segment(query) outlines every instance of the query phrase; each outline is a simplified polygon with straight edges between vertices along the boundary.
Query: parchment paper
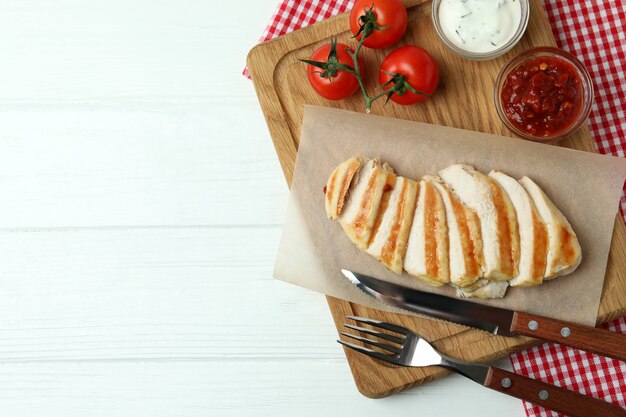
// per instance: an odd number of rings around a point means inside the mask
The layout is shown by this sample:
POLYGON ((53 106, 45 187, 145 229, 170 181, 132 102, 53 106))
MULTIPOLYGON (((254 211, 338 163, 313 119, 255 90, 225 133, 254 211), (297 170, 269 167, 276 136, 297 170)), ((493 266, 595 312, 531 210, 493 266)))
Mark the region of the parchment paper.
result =
POLYGON ((555 279, 533 288, 509 288, 504 299, 477 302, 540 314, 549 317, 591 325, 595 324, 603 283, 615 216, 626 173, 626 160, 516 139, 457 129, 321 107, 305 106, 304 119, 287 215, 274 272, 274 277, 303 287, 373 308, 397 311, 373 300, 352 285, 340 272, 340 268, 346 268, 417 289, 454 296, 454 290, 448 286, 432 288, 405 273, 399 276, 389 271, 371 256, 358 250, 348 239, 337 221, 326 219, 323 187, 335 166, 351 156, 378 157, 392 166, 397 174, 417 180, 425 174, 437 175, 438 171, 454 163, 469 163, 486 174, 492 169, 499 169, 516 178, 526 175, 538 183, 571 223, 580 241, 583 259, 578 269, 572 274, 555 279))

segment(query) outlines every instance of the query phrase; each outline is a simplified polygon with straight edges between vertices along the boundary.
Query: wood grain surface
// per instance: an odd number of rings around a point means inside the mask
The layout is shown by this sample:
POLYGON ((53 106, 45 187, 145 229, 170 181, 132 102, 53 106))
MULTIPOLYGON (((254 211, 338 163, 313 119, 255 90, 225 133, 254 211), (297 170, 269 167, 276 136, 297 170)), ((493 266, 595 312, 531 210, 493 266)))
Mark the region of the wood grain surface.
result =
MULTIPOLYGON (((513 136, 499 119, 493 104, 493 85, 498 72, 508 60, 522 51, 537 46, 556 44, 540 0, 531 0, 531 16, 526 34, 514 49, 500 58, 479 62, 462 59, 446 49, 436 36, 430 17, 431 2, 422 0, 405 0, 409 15, 409 25, 402 43, 419 45, 429 50, 439 65, 441 77, 437 92, 428 100, 418 105, 406 106, 374 104, 373 113, 387 116, 509 136, 513 136)), ((321 99, 304 80, 306 67, 297 60, 307 57, 332 34, 337 36, 339 41, 351 44, 347 15, 343 14, 260 45, 251 50, 247 59, 259 101, 263 110, 286 180, 290 184, 294 168, 304 103, 363 111, 362 98, 357 94, 347 100, 334 102, 321 99)), ((340 326, 346 314, 361 315, 400 324, 417 331, 447 354, 466 360, 488 361, 500 358, 538 343, 535 339, 524 337, 506 338, 494 336, 480 331, 426 319, 387 313, 367 308, 330 297, 326 297, 336 324, 340 326)), ((431 368, 417 369, 394 369, 349 351, 345 351, 358 389, 368 397, 379 398, 444 375, 446 371, 431 368)), ((609 257, 602 299, 598 314, 598 323, 626 314, 626 230, 620 218, 616 217, 612 246, 609 257)), ((596 152, 588 127, 584 126, 559 145, 575 149, 596 152)), ((363 53, 366 68, 374 69, 390 49, 374 50, 364 48, 363 53)), ((375 78, 370 75, 365 82, 370 90, 375 87, 375 78)))

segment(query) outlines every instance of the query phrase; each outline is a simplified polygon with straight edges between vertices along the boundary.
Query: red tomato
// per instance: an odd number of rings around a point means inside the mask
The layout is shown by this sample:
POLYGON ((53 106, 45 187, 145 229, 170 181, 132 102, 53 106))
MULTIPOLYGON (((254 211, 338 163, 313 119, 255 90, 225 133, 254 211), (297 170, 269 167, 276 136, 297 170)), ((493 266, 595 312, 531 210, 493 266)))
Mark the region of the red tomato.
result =
MULTIPOLYGON (((405 46, 396 49, 387 55, 381 64, 379 75, 379 81, 382 86, 394 77, 386 73, 399 74, 405 77, 407 82, 416 90, 424 93, 427 95, 417 94, 407 89, 403 95, 392 94, 391 100, 399 104, 411 104, 425 100, 429 96, 433 93, 438 83, 439 77, 438 69, 436 63, 430 54, 422 48, 415 46, 405 46)), ((389 90, 393 85, 391 84, 384 87, 385 90, 389 90)))
MULTIPOLYGON (((362 25, 370 21, 381 29, 375 29, 370 35, 366 37, 363 43, 366 47, 378 49, 389 46, 399 41, 406 31, 407 23, 407 11, 401 0, 357 0, 352 9, 350 15, 350 26, 352 34, 356 36, 362 25)), ((361 34, 358 35, 356 39, 360 39, 361 34)))
MULTIPOLYGON (((331 48, 332 44, 325 44, 318 48, 310 57, 310 61, 314 61, 331 64, 331 67, 326 70, 310 64, 307 67, 307 71, 309 82, 319 95, 330 100, 339 100, 350 96, 356 92, 359 88, 359 84, 357 78, 348 72, 338 69, 333 69, 330 57, 331 48)), ((353 53, 354 51, 346 45, 341 43, 336 43, 336 63, 353 67, 352 59, 348 53, 353 53)), ((363 72, 363 63, 360 57, 358 57, 359 67, 363 72)))

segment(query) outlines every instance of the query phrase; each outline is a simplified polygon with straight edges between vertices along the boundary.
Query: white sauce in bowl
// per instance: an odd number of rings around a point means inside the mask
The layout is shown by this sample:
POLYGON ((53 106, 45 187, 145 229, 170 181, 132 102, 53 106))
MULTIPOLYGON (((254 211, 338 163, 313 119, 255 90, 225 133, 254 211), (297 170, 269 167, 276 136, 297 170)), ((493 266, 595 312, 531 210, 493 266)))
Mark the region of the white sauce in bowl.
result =
POLYGON ((438 11, 439 22, 444 35, 450 42, 459 48, 471 52, 481 53, 490 52, 500 48, 513 38, 519 26, 521 19, 521 9, 520 0, 442 0, 438 11))

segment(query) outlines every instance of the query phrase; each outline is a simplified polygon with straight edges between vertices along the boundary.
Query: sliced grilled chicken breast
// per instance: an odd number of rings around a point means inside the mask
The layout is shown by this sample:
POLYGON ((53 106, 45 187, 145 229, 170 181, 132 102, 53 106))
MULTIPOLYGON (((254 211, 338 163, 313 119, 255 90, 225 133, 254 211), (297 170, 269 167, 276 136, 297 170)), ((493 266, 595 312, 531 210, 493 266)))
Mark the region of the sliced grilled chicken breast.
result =
POLYGON ((329 178, 325 188, 325 205, 328 218, 335 219, 341 214, 349 188, 353 180, 365 162, 364 158, 358 157, 353 157, 343 162, 334 169, 329 178))
POLYGON ((440 176, 460 198, 463 203, 476 212, 480 221, 484 255, 483 276, 491 280, 508 280, 517 275, 517 265, 519 258, 519 238, 515 211, 507 195, 497 182, 467 165, 455 164, 441 171, 440 176))
POLYGON ((541 188, 528 177, 523 177, 519 182, 526 190, 532 199, 542 220, 546 224, 548 236, 548 247, 544 279, 546 280, 570 273, 576 269, 582 260, 581 248, 576 235, 568 221, 565 217, 546 195, 541 188))
POLYGON ((539 215, 531 198, 522 185, 513 178, 497 170, 493 170, 489 174, 507 193, 514 207, 517 217, 520 239, 520 257, 518 267, 518 275, 510 280, 510 285, 526 287, 542 284, 545 270, 548 247, 548 236, 546 226, 539 215))
POLYGON ((430 286, 453 285, 459 298, 503 298, 509 285, 524 287, 539 285, 545 280, 573 272, 581 262, 581 249, 576 235, 568 221, 536 183, 525 176, 519 181, 495 169, 487 176, 467 165, 455 164, 439 172, 440 176, 425 176, 419 183, 396 175, 392 168, 376 159, 370 160, 358 157, 346 160, 334 169, 325 187, 325 207, 328 218, 338 220, 350 240, 396 274, 401 274, 403 269, 430 286))
POLYGON ((462 288, 457 288, 456 293, 457 297, 464 298, 475 298, 484 299, 503 298, 509 285, 508 281, 489 281, 485 279, 480 280, 482 281, 486 281, 485 285, 481 286, 476 289, 472 291, 462 288))
POLYGON ((472 285, 481 277, 482 249, 482 244, 479 230, 480 226, 476 214, 470 209, 464 206, 457 197, 439 177, 425 176, 423 179, 433 184, 440 194, 444 204, 448 231, 450 283, 456 286, 465 287, 472 285))
POLYGON ((421 179, 419 183, 419 192, 418 199, 404 262, 404 267, 407 272, 431 286, 440 286, 449 283, 448 235, 444 203, 436 187, 430 182, 421 179))
POLYGON ((415 181, 391 174, 380 204, 379 211, 370 240, 367 252, 383 263, 387 268, 398 274, 402 273, 404 257, 409 234, 413 220, 417 195, 417 185, 415 181))
POLYGON ((365 250, 369 242, 385 187, 390 175, 395 176, 392 169, 386 164, 382 165, 378 159, 374 159, 367 162, 363 167, 357 181, 353 181, 351 186, 348 192, 349 196, 338 219, 339 222, 350 239, 359 249, 365 250))

